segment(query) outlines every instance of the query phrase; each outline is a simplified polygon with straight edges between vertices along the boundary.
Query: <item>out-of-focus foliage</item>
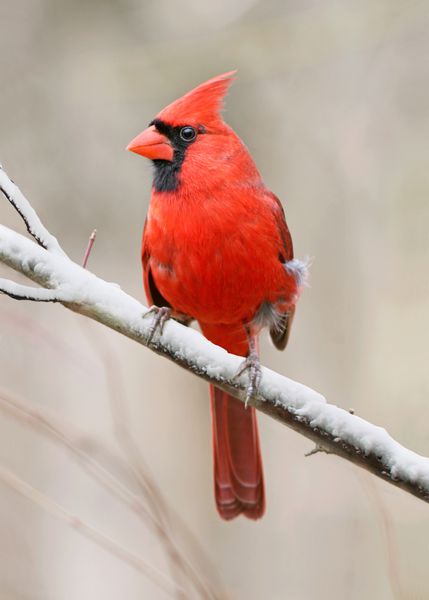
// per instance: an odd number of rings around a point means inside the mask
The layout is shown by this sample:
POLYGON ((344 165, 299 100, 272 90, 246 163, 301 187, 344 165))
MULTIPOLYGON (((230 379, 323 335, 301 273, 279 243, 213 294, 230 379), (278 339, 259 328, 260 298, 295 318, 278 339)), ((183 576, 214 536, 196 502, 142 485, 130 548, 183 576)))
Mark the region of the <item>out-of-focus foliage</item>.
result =
MULTIPOLYGON (((398 0, 361 1, 271 0, 96 1, 26 0, 1 4, 0 159, 73 258, 83 255, 89 233, 96 226, 99 234, 88 267, 142 298, 138 245, 150 190, 150 166, 123 148, 167 103, 210 76, 237 67, 240 72, 227 101, 226 118, 247 143, 267 183, 284 202, 297 256, 314 256, 310 286, 302 297, 287 352, 279 354, 263 339, 263 363, 322 391, 330 400, 386 427, 392 435, 420 453, 429 455, 428 417, 429 257, 428 81, 429 17, 427 2, 398 0)), ((108 346, 136 438, 163 492, 206 549, 232 598, 249 600, 378 599, 429 597, 427 570, 428 508, 415 499, 388 487, 330 456, 302 457, 311 445, 275 422, 260 417, 268 493, 268 514, 258 525, 242 520, 226 524, 220 521, 213 507, 208 393, 203 384, 149 352, 58 307, 30 305, 0 297, 0 387, 73 422, 89 435, 113 441, 105 368, 99 348, 108 346)), ((2 486, 0 522, 0 596, 6 598, 103 600, 165 597, 137 574, 2 486)), ((157 540, 84 475, 58 447, 0 414, 0 460, 15 472, 167 571, 157 540)), ((17 225, 17 217, 0 198, 1 223, 17 225)))

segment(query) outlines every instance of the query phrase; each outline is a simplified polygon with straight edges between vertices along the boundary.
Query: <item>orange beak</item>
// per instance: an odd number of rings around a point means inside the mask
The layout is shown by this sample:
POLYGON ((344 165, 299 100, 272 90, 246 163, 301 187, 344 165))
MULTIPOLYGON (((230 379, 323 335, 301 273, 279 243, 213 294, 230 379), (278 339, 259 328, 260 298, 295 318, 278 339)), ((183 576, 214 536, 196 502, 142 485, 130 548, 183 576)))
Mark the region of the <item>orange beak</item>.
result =
POLYGON ((141 133, 131 141, 127 147, 128 150, 153 160, 163 160, 172 161, 174 156, 174 151, 167 137, 157 131, 154 125, 153 125, 141 132, 141 133))

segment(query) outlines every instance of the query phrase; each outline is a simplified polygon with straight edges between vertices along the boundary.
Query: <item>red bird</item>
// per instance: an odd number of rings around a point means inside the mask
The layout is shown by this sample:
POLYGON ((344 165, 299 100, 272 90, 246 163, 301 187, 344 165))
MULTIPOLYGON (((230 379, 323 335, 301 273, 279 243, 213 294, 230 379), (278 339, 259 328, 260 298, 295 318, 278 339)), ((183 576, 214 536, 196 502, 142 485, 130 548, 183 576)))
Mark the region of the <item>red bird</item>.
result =
MULTIPOLYGON (((293 259, 292 242, 280 201, 265 186, 249 153, 241 140, 220 116, 223 99, 235 73, 231 72, 216 77, 200 85, 162 110, 143 132, 129 144, 128 149, 152 160, 154 169, 152 195, 143 235, 142 252, 145 291, 150 304, 159 307, 157 324, 170 315, 187 324, 195 318, 207 338, 232 353, 246 357, 242 371, 249 370, 248 400, 257 393, 260 377, 257 337, 263 327, 268 327, 275 347, 285 349, 303 274, 302 263, 293 259)), ((264 480, 255 410, 211 385, 210 389, 213 421, 214 471, 216 505, 222 518, 231 519, 242 513, 252 519, 261 518, 265 508, 264 480)))

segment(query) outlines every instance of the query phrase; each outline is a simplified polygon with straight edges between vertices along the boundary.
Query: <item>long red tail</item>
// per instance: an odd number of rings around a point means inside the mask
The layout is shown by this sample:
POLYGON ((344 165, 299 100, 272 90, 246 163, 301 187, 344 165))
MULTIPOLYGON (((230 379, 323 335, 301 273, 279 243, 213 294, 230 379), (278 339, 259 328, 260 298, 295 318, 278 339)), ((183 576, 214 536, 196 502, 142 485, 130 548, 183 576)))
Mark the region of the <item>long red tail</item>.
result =
POLYGON ((265 499, 263 475, 263 471, 255 409, 251 407, 246 408, 241 401, 210 385, 213 427, 214 469, 215 495, 217 508, 221 517, 228 521, 242 513, 247 517, 253 519, 261 518, 265 509, 265 499))

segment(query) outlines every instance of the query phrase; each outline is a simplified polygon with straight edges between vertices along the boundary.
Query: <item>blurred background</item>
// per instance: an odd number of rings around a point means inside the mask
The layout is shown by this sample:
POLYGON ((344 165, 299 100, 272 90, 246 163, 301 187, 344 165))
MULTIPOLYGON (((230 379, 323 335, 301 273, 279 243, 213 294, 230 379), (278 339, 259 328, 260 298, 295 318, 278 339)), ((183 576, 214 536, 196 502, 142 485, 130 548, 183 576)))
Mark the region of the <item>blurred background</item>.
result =
MULTIPOLYGON (((80 263, 92 228, 99 232, 89 263, 90 270, 143 300, 139 251, 141 232, 150 193, 151 165, 123 148, 165 105, 209 77, 236 68, 240 71, 227 100, 226 119, 246 142, 268 185, 283 201, 298 257, 313 257, 310 286, 302 295, 287 352, 277 353, 263 337, 262 363, 323 393, 331 401, 387 429, 401 444, 429 456, 429 380, 427 375, 429 324, 428 232, 429 14, 427 2, 414 0, 216 0, 143 0, 27 0, 8 2, 1 2, 0 160, 71 257, 80 263)), ((144 348, 58 306, 21 303, 2 297, 0 301, 0 395, 24 402, 39 414, 52 415, 73 437, 75 446, 99 461, 145 502, 147 498, 131 473, 132 454, 142 453, 136 464, 158 487, 166 503, 171 535, 220 600, 428 599, 429 514, 427 505, 331 456, 304 457, 312 443, 263 415, 259 417, 266 473, 268 509, 262 522, 221 522, 213 506, 209 393, 202 382, 144 348), (131 434, 138 447, 123 453, 131 434)), ((162 599, 168 595, 145 576, 0 483, 0 598, 25 600, 162 599)), ((10 471, 173 578, 164 540, 89 476, 59 442, 0 410, 0 460, 10 471)), ((6 200, 0 200, 0 222, 23 232, 22 224, 6 200)), ((188 598, 204 597, 193 592, 186 577, 180 577, 188 598)), ((0 276, 21 277, 0 267, 0 276)))

